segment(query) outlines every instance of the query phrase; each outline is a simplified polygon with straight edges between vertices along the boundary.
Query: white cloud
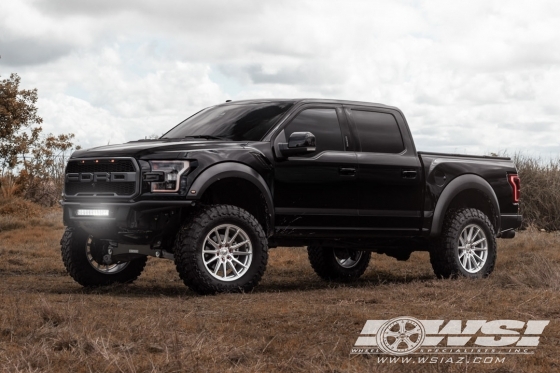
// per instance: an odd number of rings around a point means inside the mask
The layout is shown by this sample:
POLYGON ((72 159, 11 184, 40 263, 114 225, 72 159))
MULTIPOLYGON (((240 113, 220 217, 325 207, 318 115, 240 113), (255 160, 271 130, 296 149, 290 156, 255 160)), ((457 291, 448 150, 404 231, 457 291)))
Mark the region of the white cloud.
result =
POLYGON ((524 150, 547 156, 560 154, 559 129, 560 110, 556 98, 560 96, 560 33, 556 30, 560 20, 560 2, 491 1, 481 0, 465 2, 435 1, 293 1, 275 2, 251 1, 121 1, 71 2, 59 0, 6 2, 0 15, 0 74, 20 73, 24 87, 38 87, 40 113, 45 119, 45 129, 54 132, 74 132, 85 147, 136 139, 154 133, 161 133, 200 108, 232 99, 267 97, 324 97, 379 102, 400 107, 406 115, 419 149, 439 151, 480 152, 524 150))

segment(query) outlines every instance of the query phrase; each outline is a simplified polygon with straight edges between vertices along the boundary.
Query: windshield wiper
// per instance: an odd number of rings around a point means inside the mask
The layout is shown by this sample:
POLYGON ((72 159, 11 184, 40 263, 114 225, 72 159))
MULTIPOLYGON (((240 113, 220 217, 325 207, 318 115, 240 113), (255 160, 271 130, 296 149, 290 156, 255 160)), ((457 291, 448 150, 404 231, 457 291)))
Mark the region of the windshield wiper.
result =
POLYGON ((211 140, 225 140, 227 139, 223 137, 219 137, 208 135, 197 135, 193 136, 185 136, 182 138, 199 138, 211 140))

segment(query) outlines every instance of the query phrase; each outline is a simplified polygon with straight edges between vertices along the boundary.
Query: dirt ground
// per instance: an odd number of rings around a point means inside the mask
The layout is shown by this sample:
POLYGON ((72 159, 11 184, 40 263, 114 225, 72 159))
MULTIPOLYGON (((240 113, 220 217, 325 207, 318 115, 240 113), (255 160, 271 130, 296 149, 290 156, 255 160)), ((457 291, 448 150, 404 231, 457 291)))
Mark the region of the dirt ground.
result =
POLYGON ((63 231, 59 214, 51 213, 42 220, 35 219, 31 225, 0 232, 0 372, 180 372, 184 371, 287 372, 559 372, 560 334, 560 234, 533 230, 522 232, 514 240, 499 240, 498 262, 494 273, 485 280, 437 280, 433 274, 427 253, 414 253, 408 262, 400 262, 386 256, 373 254, 369 269, 359 281, 349 284, 328 283, 318 279, 309 265, 305 248, 285 248, 271 249, 267 271, 260 284, 251 294, 229 294, 213 296, 198 296, 182 284, 171 261, 150 259, 143 275, 133 284, 90 290, 82 288, 67 275, 60 257, 59 241, 63 231), (421 319, 479 319, 550 320, 533 355, 507 355, 503 363, 431 363, 421 364, 380 362, 377 355, 353 355, 349 353, 368 319, 387 319, 406 315, 421 319))

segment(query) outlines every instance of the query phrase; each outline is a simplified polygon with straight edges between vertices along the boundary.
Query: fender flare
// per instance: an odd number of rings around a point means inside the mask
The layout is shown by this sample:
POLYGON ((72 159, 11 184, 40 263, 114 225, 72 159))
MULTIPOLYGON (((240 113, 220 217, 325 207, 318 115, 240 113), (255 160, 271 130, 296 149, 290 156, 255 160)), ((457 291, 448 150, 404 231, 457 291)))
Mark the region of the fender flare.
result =
POLYGON ((495 234, 499 236, 500 230, 500 210, 498 200, 494 191, 488 182, 481 177, 473 174, 466 174, 457 177, 450 182, 444 189, 439 198, 435 207, 431 226, 430 235, 431 237, 438 236, 441 232, 446 212, 453 199, 460 193, 466 190, 476 190, 485 194, 489 199, 493 206, 495 216, 489 218, 494 218, 496 222, 495 230, 495 234))
POLYGON ((244 164, 235 162, 223 162, 208 168, 200 173, 189 188, 189 197, 199 198, 203 195, 207 188, 211 186, 214 182, 227 178, 238 178, 246 180, 250 182, 259 189, 263 196, 267 205, 268 231, 273 233, 274 225, 274 208, 272 196, 269 188, 262 176, 252 168, 244 164))

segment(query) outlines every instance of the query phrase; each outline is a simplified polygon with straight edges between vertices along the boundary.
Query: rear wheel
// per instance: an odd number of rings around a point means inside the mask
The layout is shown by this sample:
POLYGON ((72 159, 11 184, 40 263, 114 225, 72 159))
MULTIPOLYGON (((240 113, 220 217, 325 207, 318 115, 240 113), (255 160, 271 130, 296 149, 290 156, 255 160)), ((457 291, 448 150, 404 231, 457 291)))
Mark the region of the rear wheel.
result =
POLYGON ((62 257, 65 267, 72 278, 81 285, 86 287, 103 286, 110 285, 114 283, 130 283, 137 279, 143 270, 147 260, 146 256, 126 262, 120 262, 109 264, 104 264, 103 257, 103 242, 82 231, 71 228, 67 228, 61 240, 61 247, 62 257))
POLYGON ((462 208, 448 212, 442 230, 441 237, 435 242, 430 252, 430 260, 435 273, 438 277, 443 278, 462 276, 473 278, 487 277, 494 269, 497 253, 493 227, 488 218, 482 211, 472 208, 462 208))
POLYGON ((307 247, 309 260, 315 272, 322 278, 329 281, 349 281, 357 279, 364 273, 368 266, 371 256, 371 252, 365 251, 356 251, 344 249, 338 249, 316 245, 311 245, 307 247))

